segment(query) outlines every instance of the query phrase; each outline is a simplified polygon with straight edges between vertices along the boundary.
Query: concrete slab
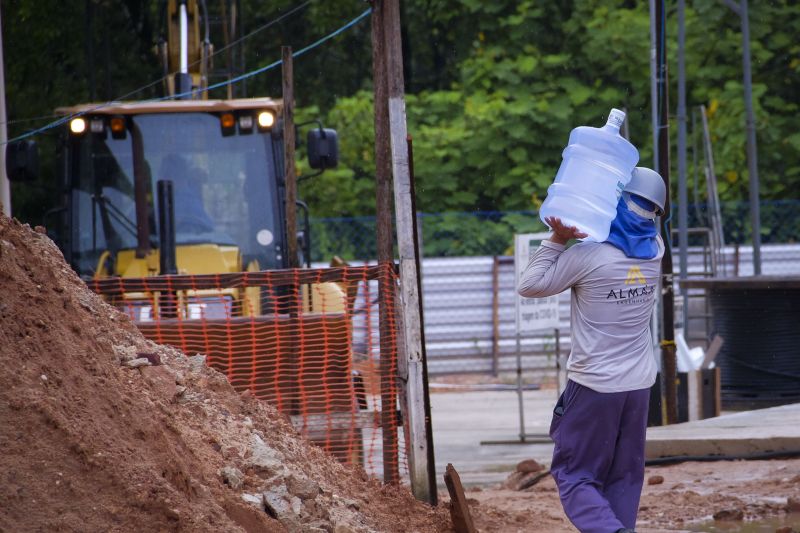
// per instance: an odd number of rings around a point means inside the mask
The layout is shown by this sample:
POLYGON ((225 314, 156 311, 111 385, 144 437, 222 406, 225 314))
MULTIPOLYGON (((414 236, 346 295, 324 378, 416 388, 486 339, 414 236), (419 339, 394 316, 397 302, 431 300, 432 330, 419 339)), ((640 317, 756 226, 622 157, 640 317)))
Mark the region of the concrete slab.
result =
MULTIPOLYGON (((518 444, 486 445, 481 441, 517 441, 519 437, 519 411, 516 391, 459 390, 452 392, 432 392, 431 397, 435 455, 438 484, 444 489, 443 476, 447 463, 452 463, 458 471, 465 486, 496 484, 504 481, 520 461, 531 458, 549 466, 553 448, 552 442, 518 444)), ((729 414, 717 418, 648 429, 647 458, 653 458, 676 455, 739 455, 775 451, 800 450, 800 404, 729 414)), ((523 392, 526 433, 544 436, 548 430, 552 411, 557 399, 555 389, 527 390, 523 392)))
POLYGON ((729 414, 714 418, 666 426, 649 428, 647 434, 646 455, 648 459, 669 456, 696 455, 740 455, 792 450, 796 451, 800 450, 800 403, 783 406, 729 414))
MULTIPOLYGON (((553 446, 551 442, 528 444, 481 445, 481 441, 518 441, 520 429, 518 396, 515 390, 497 391, 466 391, 453 392, 431 392, 431 402, 435 457, 438 484, 444 488, 443 476, 447 463, 452 463, 458 471, 463 485, 468 486, 493 484, 504 481, 520 461, 531 458, 548 465, 551 459, 553 446)), ((545 390, 526 390, 522 393, 526 434, 546 436, 549 427, 551 412, 557 400, 555 389, 545 390)))

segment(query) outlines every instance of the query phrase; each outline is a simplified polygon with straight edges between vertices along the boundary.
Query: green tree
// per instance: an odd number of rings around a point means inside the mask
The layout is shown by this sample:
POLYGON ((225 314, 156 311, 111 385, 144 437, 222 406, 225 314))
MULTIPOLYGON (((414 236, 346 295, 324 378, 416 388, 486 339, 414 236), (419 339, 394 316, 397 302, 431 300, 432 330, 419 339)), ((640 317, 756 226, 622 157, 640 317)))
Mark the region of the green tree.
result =
MULTIPOLYGON (((155 56, 150 49, 154 39, 150 13, 154 3, 147 0, 64 2, 57 0, 7 0, 2 3, 9 139, 52 122, 55 109, 91 101, 105 101, 119 97, 158 78, 158 70, 155 56)), ((38 136, 42 173, 36 183, 12 184, 13 212, 18 218, 38 224, 46 211, 60 203, 60 192, 56 183, 55 154, 59 141, 55 129, 38 136)), ((154 86, 136 96, 142 98, 154 96, 160 87, 154 86)))
MULTIPOLYGON (((402 4, 405 69, 409 131, 413 137, 419 208, 426 212, 461 211, 525 211, 537 208, 555 174, 570 130, 579 124, 600 125, 611 107, 627 107, 632 141, 640 148, 641 164, 651 165, 648 3, 644 0, 572 0, 563 2, 454 0, 405 0, 402 4)), ((160 71, 152 47, 163 25, 158 0, 89 0, 67 3, 50 0, 4 0, 5 41, 11 137, 48 121, 16 122, 52 113, 55 107, 119 96, 159 79, 160 71)), ((299 121, 320 118, 340 131, 341 167, 301 183, 301 192, 318 216, 374 215, 374 171, 370 25, 366 21, 294 61, 299 121)), ((750 3, 754 95, 757 123, 762 199, 800 198, 800 135, 796 130, 800 89, 800 7, 790 0, 750 3)), ((687 81, 690 108, 707 105, 722 200, 747 200, 747 181, 739 19, 718 0, 692 0, 687 9, 687 81)), ((298 50, 335 29, 367 8, 360 0, 337 2, 314 1, 249 39, 233 57, 240 72, 275 62, 286 43, 298 50)), ((52 160, 45 160, 43 178, 35 187, 14 185, 15 213, 36 223, 44 210, 57 202, 52 160)), ((241 0, 241 33, 247 34, 299 5, 295 0, 241 0)), ((239 96, 280 96, 280 68, 236 86, 239 96)), ((676 27, 674 11, 668 11, 668 56, 673 88, 676 69, 676 27)), ((43 158, 55 151, 55 138, 40 135, 43 158)), ((219 25, 212 25, 212 39, 219 50, 225 44, 219 25)), ((160 94, 157 83, 134 97, 141 98, 160 94)), ((214 57, 217 70, 224 69, 227 53, 214 57)), ((672 88, 670 107, 674 114, 676 93, 672 88)), ((218 90, 211 96, 224 97, 227 90, 218 90)))
MULTIPOLYGON (((407 100, 409 130, 414 139, 419 208, 427 212, 537 209, 555 173, 570 130, 580 124, 601 125, 610 107, 627 108, 632 142, 640 148, 641 164, 652 165, 649 68, 649 15, 646 1, 586 0, 560 3, 452 1, 407 2, 411 78, 407 100), (442 48, 453 53, 445 61, 440 58, 423 32, 433 35, 442 48)), ((697 0, 687 11, 687 67, 690 108, 707 105, 723 201, 747 199, 744 117, 741 82, 741 38, 737 18, 716 0, 697 0)), ((798 46, 790 37, 800 24, 800 10, 789 1, 751 5, 755 99, 759 139, 763 199, 798 198, 800 163, 797 147, 800 140, 792 125, 797 114, 798 46)), ((354 182, 371 179, 372 124, 367 108, 361 107, 364 120, 346 122, 341 144, 360 143, 343 151, 343 164, 354 168, 354 182), (365 133, 352 132, 359 124, 365 133)), ((349 111, 371 100, 371 94, 365 91, 338 100, 327 121, 333 124, 349 115, 349 111)), ((325 214, 372 214, 372 196, 365 195, 356 210, 351 199, 340 205, 325 202, 325 214)), ((676 24, 671 13, 668 26, 668 56, 672 73, 676 72, 676 24)), ((313 182, 306 189, 314 196, 313 182)))

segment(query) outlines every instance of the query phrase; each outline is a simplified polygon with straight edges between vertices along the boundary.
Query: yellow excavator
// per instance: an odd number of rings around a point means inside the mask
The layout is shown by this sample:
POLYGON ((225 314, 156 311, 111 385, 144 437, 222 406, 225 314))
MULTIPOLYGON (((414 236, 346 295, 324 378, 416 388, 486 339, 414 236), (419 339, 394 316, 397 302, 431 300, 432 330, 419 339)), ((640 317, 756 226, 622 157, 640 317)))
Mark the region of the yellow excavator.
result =
MULTIPOLYGON (((166 9, 168 36, 156 47, 164 64, 166 100, 78 105, 56 109, 58 114, 69 118, 62 127, 58 163, 64 203, 55 212, 55 238, 70 265, 86 280, 113 278, 150 278, 178 274, 228 274, 289 268, 288 239, 299 239, 300 264, 310 264, 308 218, 298 235, 287 234, 284 174, 284 135, 296 135, 282 126, 282 100, 269 98, 207 99, 211 47, 207 30, 201 40, 201 20, 208 19, 203 0, 167 0, 166 9)), ((144 290, 123 292, 107 297, 110 303, 127 312, 145 334, 161 342, 176 343, 188 352, 209 350, 208 345, 192 346, 182 332, 192 327, 207 338, 209 329, 226 323, 245 336, 241 358, 268 357, 302 360, 304 353, 281 353, 261 347, 267 339, 256 334, 252 324, 261 319, 265 323, 279 315, 280 288, 268 295, 263 287, 241 288, 203 288, 175 292, 171 309, 162 309, 163 299, 144 290), (251 326, 240 327, 244 317, 251 326)), ((347 358, 346 368, 351 368, 351 326, 341 323, 348 300, 348 287, 334 282, 302 286, 302 317, 331 322, 326 330, 334 355, 317 346, 315 357, 347 358)), ((338 164, 337 132, 321 126, 310 131, 307 138, 310 167, 322 170, 338 164)), ((21 180, 36 174, 37 159, 35 142, 25 141, 9 147, 9 177, 21 180)), ((222 360, 220 370, 231 373, 231 355, 208 353, 210 365, 222 360)), ((349 396, 338 402, 337 410, 358 409, 359 400, 349 396)), ((281 321, 273 332, 291 337, 293 321, 281 321)), ((360 440, 360 430, 355 434, 341 434, 332 440, 360 440)), ((321 378, 312 368, 302 378, 318 383, 321 378)), ((350 455, 360 453, 360 442, 346 447, 350 455)), ((269 389, 262 396, 275 400, 281 391, 269 389)), ((252 387, 253 378, 233 384, 242 388, 252 387)), ((351 383, 339 383, 343 391, 355 391, 351 383)), ((352 381, 349 370, 335 379, 352 381)), ((293 387, 303 389, 303 383, 294 382, 293 387)))

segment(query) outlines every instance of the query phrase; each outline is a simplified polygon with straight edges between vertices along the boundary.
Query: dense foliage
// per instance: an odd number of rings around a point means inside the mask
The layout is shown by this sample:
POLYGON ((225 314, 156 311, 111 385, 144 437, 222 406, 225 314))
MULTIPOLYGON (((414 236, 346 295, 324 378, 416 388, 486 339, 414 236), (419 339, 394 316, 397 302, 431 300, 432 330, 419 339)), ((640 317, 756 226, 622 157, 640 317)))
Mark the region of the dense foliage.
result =
MULTIPOLYGON (((499 3, 461 0, 408 4, 408 33, 421 36, 423 54, 411 52, 411 72, 423 71, 425 75, 411 75, 408 86, 418 90, 407 96, 409 129, 413 136, 420 209, 427 212, 536 209, 553 177, 571 127, 582 124, 601 125, 610 107, 625 107, 629 113, 631 141, 640 148, 642 164, 651 164, 649 57, 649 16, 646 2, 595 1, 546 3, 531 1, 499 3), (426 43, 434 34, 441 48, 460 58, 434 68, 436 56, 426 43), (450 79, 449 83, 423 83, 433 70, 450 79)), ((698 105, 704 104, 707 109, 722 200, 747 200, 743 90, 741 79, 741 40, 737 17, 715 0, 691 2, 687 14, 687 53, 688 99, 695 125, 693 134, 700 133, 698 105)), ((800 197, 800 139, 795 128, 800 90, 800 46, 791 36, 800 30, 800 8, 774 2, 751 5, 755 108, 758 122, 759 166, 764 200, 800 197)), ((362 133, 371 129, 370 93, 364 92, 338 100, 327 119, 339 127, 346 142, 346 168, 307 187, 310 195, 328 196, 333 183, 345 178, 370 181, 373 170, 369 136, 362 133)), ((369 197, 363 209, 327 203, 325 215, 369 214, 369 197)), ((676 25, 670 17, 668 55, 672 66, 676 55, 676 25)))
MULTIPOLYGON (((651 164, 648 2, 641 0, 574 0, 566 2, 453 0, 406 0, 403 4, 405 67, 409 131, 413 136, 419 210, 426 212, 535 211, 556 171, 570 129, 581 124, 601 125, 611 106, 628 109, 631 139, 640 149, 642 164, 651 164)), ((25 118, 51 114, 53 108, 85 100, 114 98, 159 78, 159 69, 151 48, 159 32, 159 2, 152 0, 88 0, 79 3, 48 0, 6 0, 2 2, 11 136, 47 121, 16 122, 25 118)), ((374 172, 370 26, 366 20, 326 45, 296 60, 295 73, 300 119, 320 117, 340 131, 341 168, 302 183, 301 192, 317 217, 374 215, 374 172)), ((800 134, 796 126, 800 89, 800 8, 792 0, 750 3, 754 90, 762 199, 800 199, 800 134)), ((747 184, 739 18, 717 0, 687 1, 687 97, 693 113, 693 136, 699 131, 698 105, 707 107, 722 200, 747 200, 747 184)), ((300 48, 339 27, 367 8, 361 0, 333 2, 316 1, 272 27, 247 40, 243 50, 237 50, 239 72, 249 70, 276 60, 281 43, 300 48)), ((21 218, 35 221, 54 200, 53 172, 48 170, 37 187, 14 185, 15 210, 21 218)), ((243 32, 248 33, 300 3, 295 0, 241 0, 243 32)), ((277 69, 236 88, 238 95, 279 94, 280 74, 277 69)), ((674 125, 677 35, 674 6, 670 5, 667 36, 671 81, 671 118, 674 125)), ((158 94, 158 83, 135 96, 142 98, 158 94)), ((493 234, 475 223, 475 234, 490 240, 493 234)), ((698 201, 705 200, 703 177, 699 171, 698 201)), ((227 54, 218 55, 217 66, 224 65, 227 54)), ((44 137, 44 152, 54 144, 44 137)))

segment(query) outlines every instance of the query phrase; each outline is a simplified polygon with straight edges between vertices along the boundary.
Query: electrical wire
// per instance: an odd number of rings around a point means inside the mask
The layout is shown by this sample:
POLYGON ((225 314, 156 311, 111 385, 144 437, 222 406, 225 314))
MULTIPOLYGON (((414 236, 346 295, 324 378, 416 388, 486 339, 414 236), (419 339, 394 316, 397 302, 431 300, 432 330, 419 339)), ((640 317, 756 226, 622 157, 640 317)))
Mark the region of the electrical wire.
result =
MULTIPOLYGON (((257 34, 282 21, 297 12, 303 9, 312 3, 312 0, 308 0, 298 6, 297 6, 275 19, 265 24, 250 32, 246 35, 222 47, 209 56, 209 58, 213 57, 222 52, 257 34)), ((196 65, 200 60, 194 62, 191 66, 196 65)))
MULTIPOLYGON (((97 107, 82 113, 76 114, 67 118, 67 120, 91 111, 103 108, 124 100, 151 87, 163 82, 164 78, 159 79, 120 96, 111 101, 102 104, 97 107)), ((10 124, 55 118, 62 116, 53 114, 54 115, 48 115, 7 121, 5 124, 10 124)), ((9 143, 20 139, 20 137, 6 141, 9 143)), ((63 123, 64 121, 59 122, 59 124, 55 124, 51 127, 57 126, 63 123)))
POLYGON ((28 122, 39 121, 41 120, 57 118, 59 115, 52 114, 50 115, 46 115, 34 117, 25 118, 10 120, 4 122, 0 122, 0 125, 6 124, 7 125, 28 122))
MULTIPOLYGON (((207 59, 211 59, 226 50, 281 22, 311 4, 312 0, 307 1, 293 8, 287 12, 255 29, 244 36, 214 51, 207 59)), ((148 89, 156 85, 162 84, 167 77, 162 77, 156 80, 114 99, 113 101, 122 101, 148 89)), ((5 124, 12 124, 57 118, 61 116, 53 114, 43 116, 11 120, 4 123, 0 121, 0 125, 5 124)), ((195 66, 202 61, 199 59, 189 65, 189 67, 195 66)), ((206 26, 206 40, 208 37, 208 29, 206 26)))
MULTIPOLYGON (((248 72, 237 77, 214 84, 202 89, 187 91, 177 94, 141 101, 145 103, 152 103, 185 97, 234 84, 268 71, 282 64, 282 60, 277 60, 267 65, 248 72)), ((8 140, 4 144, 8 144, 29 138, 59 126, 77 117, 115 105, 119 101, 109 101, 89 109, 63 117, 46 125, 8 140)), ((357 24, 372 12, 372 7, 368 9, 338 29, 292 54, 293 59, 299 57, 346 31, 357 24)), ((123 99, 142 89, 140 89, 119 98, 123 99)), ((161 82, 159 79, 144 88, 151 86, 161 82)))
MULTIPOLYGON (((272 69, 282 64, 282 60, 277 60, 272 63, 226 81, 220 82, 198 91, 189 91, 166 98, 159 99, 164 100, 170 98, 176 98, 190 95, 196 92, 208 91, 242 81, 249 78, 272 69)), ((371 13, 372 9, 370 7, 361 14, 343 26, 333 32, 311 44, 293 53, 291 57, 296 58, 317 47, 342 33, 356 24, 371 13)))
MULTIPOLYGON (((209 60, 226 50, 242 42, 267 29, 277 24, 311 4, 313 0, 309 0, 297 6, 280 16, 266 23, 238 39, 214 51, 208 58, 209 60)), ((158 80, 131 93, 124 96, 126 97, 131 96, 153 85, 162 83, 167 77, 163 77, 158 80)), ((203 59, 199 59, 188 65, 191 67, 198 65, 203 59)))

